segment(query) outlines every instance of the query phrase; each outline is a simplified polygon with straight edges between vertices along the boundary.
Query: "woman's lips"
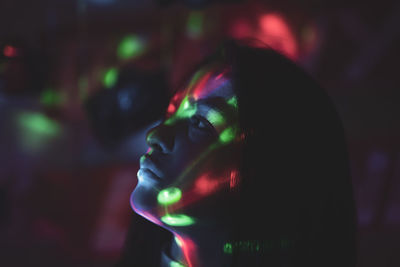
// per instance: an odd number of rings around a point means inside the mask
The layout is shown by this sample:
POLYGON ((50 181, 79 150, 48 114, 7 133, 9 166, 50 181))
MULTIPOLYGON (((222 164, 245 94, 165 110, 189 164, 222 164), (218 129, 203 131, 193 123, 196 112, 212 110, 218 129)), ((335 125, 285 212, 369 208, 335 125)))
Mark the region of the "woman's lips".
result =
POLYGON ((161 181, 160 177, 157 176, 154 172, 147 168, 140 168, 137 173, 137 176, 139 180, 143 179, 146 180, 150 179, 151 180, 157 181, 161 181))
POLYGON ((140 160, 140 168, 138 172, 138 177, 140 175, 152 178, 160 181, 163 176, 162 172, 159 169, 154 162, 149 156, 149 155, 146 154, 142 156, 140 160))

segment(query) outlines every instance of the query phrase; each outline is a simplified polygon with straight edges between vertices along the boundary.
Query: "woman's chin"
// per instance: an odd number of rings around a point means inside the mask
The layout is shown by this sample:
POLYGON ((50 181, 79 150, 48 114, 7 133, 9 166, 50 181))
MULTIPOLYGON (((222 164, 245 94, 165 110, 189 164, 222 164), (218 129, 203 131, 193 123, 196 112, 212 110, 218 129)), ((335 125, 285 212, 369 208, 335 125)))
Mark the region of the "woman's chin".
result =
POLYGON ((130 199, 130 203, 132 208, 135 212, 148 220, 152 222, 160 225, 161 223, 156 214, 157 208, 158 210, 157 203, 157 191, 153 188, 146 187, 138 185, 134 190, 131 195, 130 199))

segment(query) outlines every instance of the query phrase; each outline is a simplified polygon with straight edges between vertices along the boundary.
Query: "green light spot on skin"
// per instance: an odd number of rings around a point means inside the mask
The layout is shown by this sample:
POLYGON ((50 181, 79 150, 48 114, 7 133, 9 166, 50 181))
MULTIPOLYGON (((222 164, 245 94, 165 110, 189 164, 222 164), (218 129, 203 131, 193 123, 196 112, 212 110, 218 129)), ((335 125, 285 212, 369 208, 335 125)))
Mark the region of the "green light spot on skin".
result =
POLYGON ((187 31, 188 35, 192 38, 197 38, 201 36, 203 31, 204 17, 202 13, 198 11, 194 11, 189 15, 187 27, 187 31))
POLYGON ((175 235, 174 239, 178 246, 181 247, 182 245, 182 243, 175 235))
POLYGON ((182 101, 178 109, 175 113, 174 115, 169 118, 164 122, 166 125, 170 125, 171 124, 175 121, 180 118, 187 118, 193 116, 196 112, 197 108, 196 106, 191 104, 187 95, 182 101))
POLYGON ((131 35, 124 37, 120 43, 117 50, 118 57, 121 59, 131 59, 138 56, 144 52, 145 48, 145 44, 143 40, 139 37, 134 35, 131 35))
POLYGON ((171 260, 170 267, 185 267, 185 266, 178 262, 172 261, 171 260))
POLYGON ((226 129, 220 134, 219 139, 221 143, 227 143, 232 141, 235 137, 235 132, 233 128, 231 127, 230 127, 226 129))
POLYGON ((162 205, 170 205, 177 202, 181 199, 182 194, 180 189, 175 187, 170 187, 160 191, 157 198, 158 202, 162 205))
POLYGON ((111 68, 105 72, 103 80, 103 83, 106 88, 110 88, 114 86, 117 81, 118 77, 118 70, 115 68, 111 68))
POLYGON ((182 214, 172 214, 174 215, 167 214, 161 218, 161 221, 168 225, 173 226, 187 226, 191 225, 195 223, 194 219, 186 215, 182 214))
POLYGON ((223 249, 224 253, 228 254, 232 254, 232 244, 230 243, 225 243, 224 247, 223 249))
POLYGON ((237 98, 234 96, 228 100, 228 104, 229 104, 235 107, 236 109, 237 107, 237 98))
POLYGON ((208 119, 210 123, 216 126, 220 125, 226 122, 224 118, 220 113, 213 110, 210 110, 207 114, 207 119, 208 119))
POLYGON ((190 104, 188 100, 186 99, 183 106, 183 109, 186 110, 190 107, 190 104))

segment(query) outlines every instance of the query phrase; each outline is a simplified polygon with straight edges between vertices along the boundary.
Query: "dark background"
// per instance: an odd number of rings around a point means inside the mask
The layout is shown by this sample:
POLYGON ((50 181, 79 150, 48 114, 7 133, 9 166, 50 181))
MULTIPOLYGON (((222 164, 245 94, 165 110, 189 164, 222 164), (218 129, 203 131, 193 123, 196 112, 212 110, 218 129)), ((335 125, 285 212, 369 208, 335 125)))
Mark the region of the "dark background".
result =
POLYGON ((0 8, 0 266, 113 266, 120 256, 132 213, 129 204, 129 196, 135 185, 139 156, 145 152, 144 133, 159 117, 168 95, 192 67, 225 38, 257 37, 284 53, 301 65, 324 87, 333 100, 343 121, 347 138, 358 218, 358 267, 400 266, 400 126, 399 121, 400 3, 395 1, 303 1, 289 0, 281 1, 129 0, 1 0, 0 8))

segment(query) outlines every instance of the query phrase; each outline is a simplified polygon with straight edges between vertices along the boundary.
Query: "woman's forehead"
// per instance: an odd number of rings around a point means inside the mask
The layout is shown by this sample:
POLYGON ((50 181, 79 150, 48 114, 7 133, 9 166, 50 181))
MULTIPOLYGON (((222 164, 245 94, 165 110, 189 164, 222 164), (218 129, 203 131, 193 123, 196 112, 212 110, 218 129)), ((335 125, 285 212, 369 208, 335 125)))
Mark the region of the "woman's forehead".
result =
POLYGON ((227 99, 232 97, 234 94, 232 87, 231 80, 231 72, 229 67, 215 64, 204 67, 197 71, 192 77, 190 81, 181 93, 185 96, 189 96, 196 100, 204 99, 211 97, 223 97, 227 99))

